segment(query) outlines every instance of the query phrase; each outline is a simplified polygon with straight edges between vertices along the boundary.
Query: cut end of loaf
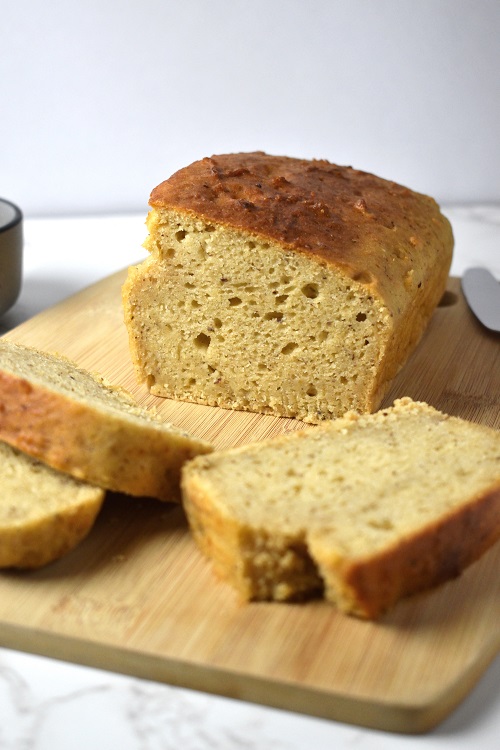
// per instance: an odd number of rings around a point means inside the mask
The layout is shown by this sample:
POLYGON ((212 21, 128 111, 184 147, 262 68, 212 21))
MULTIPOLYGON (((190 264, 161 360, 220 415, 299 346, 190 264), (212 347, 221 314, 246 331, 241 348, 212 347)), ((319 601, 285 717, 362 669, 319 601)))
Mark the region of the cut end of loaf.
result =
POLYGON ((375 288, 311 262, 304 255, 283 251, 270 241, 256 235, 248 236, 219 225, 210 225, 185 215, 157 211, 150 219, 152 258, 130 271, 124 290, 125 313, 132 355, 139 376, 155 395, 235 409, 293 417, 312 423, 333 418, 352 408, 366 413, 376 407, 383 391, 377 379, 393 324, 391 313, 378 297, 375 288))
POLYGON ((227 154, 204 159, 181 170, 152 191, 148 224, 150 233, 145 245, 151 254, 145 262, 131 269, 122 293, 131 354, 139 378, 155 395, 227 408, 271 414, 316 423, 343 415, 348 408, 363 413, 376 409, 391 382, 419 340, 445 288, 453 245, 451 226, 432 199, 370 174, 322 161, 277 157, 258 152, 247 154, 227 154))
POLYGON ((196 542, 214 563, 215 571, 232 583, 244 599, 290 601, 321 594, 344 612, 367 618, 376 618, 402 598, 456 577, 500 537, 500 434, 490 429, 441 414, 427 405, 401 399, 393 407, 368 416, 352 414, 323 426, 265 442, 197 459, 185 467, 183 480, 184 502, 196 542))

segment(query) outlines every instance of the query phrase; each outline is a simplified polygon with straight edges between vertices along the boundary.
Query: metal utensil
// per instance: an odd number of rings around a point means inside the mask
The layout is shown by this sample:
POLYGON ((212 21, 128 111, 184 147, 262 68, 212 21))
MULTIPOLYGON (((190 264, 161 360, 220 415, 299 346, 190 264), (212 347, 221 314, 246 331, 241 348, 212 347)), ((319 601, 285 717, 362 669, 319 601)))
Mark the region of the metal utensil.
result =
POLYGON ((486 269, 477 267, 468 269, 465 272, 462 279, 462 288, 465 297, 471 309, 480 322, 489 329, 495 331, 500 332, 500 285, 493 275, 486 269))
POLYGON ((23 218, 20 209, 14 204, 9 201, 0 198, 0 316, 10 308, 17 299, 21 288, 23 241, 23 218))

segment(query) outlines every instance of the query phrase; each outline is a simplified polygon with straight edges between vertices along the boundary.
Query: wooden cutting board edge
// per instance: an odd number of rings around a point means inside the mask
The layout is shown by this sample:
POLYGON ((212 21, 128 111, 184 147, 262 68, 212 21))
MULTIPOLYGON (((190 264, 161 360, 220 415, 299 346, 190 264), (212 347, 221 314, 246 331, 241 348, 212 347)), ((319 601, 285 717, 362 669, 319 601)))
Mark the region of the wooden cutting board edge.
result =
POLYGON ((472 664, 467 672, 462 674, 451 689, 449 685, 438 694, 428 697, 423 703, 416 700, 407 705, 359 696, 354 701, 352 695, 332 692, 281 680, 276 680, 179 659, 158 659, 157 654, 116 647, 104 648, 97 642, 0 622, 0 638, 3 647, 86 667, 190 690, 233 700, 239 700, 284 711, 397 734, 419 735, 427 733, 440 724, 470 693, 495 657, 498 647, 490 653, 483 652, 483 658, 472 664))

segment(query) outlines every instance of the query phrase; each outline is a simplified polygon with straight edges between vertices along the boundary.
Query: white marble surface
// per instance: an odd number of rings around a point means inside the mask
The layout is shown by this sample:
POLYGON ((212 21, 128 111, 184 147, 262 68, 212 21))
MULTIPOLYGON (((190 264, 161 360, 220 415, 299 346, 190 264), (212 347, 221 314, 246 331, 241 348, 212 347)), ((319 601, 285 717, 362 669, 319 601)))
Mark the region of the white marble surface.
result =
MULTIPOLYGON (((418 737, 394 735, 309 717, 137 679, 15 651, 0 647, 0 750, 71 750, 119 748, 123 750, 232 750, 310 750, 415 750, 467 750, 472 747, 495 750, 500 746, 500 658, 494 662, 462 705, 434 731, 418 737)), ((140 247, 145 235, 144 215, 83 218, 35 219, 25 220, 25 261, 23 290, 17 304, 0 321, 0 334, 92 282, 146 255, 140 247)), ((469 265, 487 265, 500 280, 500 206, 445 206, 454 228, 456 248, 451 274, 460 275, 469 265)))

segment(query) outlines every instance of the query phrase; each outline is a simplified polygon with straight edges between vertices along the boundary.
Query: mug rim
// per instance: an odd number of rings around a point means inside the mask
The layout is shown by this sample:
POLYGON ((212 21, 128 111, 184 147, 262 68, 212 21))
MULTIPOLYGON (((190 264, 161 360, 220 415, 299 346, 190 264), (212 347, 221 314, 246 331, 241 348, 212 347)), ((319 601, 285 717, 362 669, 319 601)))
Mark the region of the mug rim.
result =
POLYGON ((0 233, 7 231, 11 229, 20 224, 23 218, 22 212, 18 206, 10 201, 6 199, 0 197, 0 202, 9 205, 14 211, 14 217, 10 221, 5 224, 0 226, 0 233))

